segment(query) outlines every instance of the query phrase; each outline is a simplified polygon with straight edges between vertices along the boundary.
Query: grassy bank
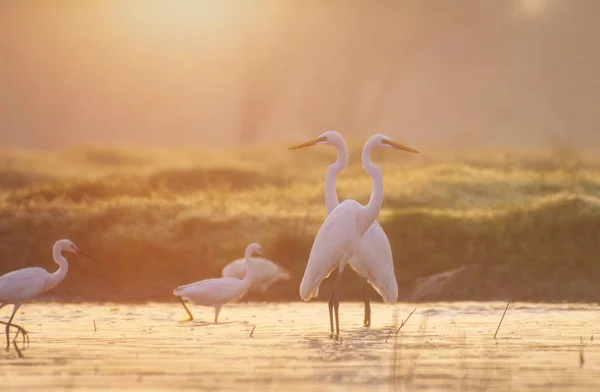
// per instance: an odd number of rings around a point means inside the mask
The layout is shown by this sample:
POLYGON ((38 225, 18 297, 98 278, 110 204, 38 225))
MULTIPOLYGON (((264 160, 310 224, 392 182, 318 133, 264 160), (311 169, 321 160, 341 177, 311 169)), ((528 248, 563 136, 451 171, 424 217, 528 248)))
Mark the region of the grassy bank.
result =
MULTIPOLYGON (((172 288, 190 281, 219 276, 223 265, 241 256, 248 242, 260 242, 270 258, 292 271, 292 282, 276 284, 268 294, 251 296, 256 300, 299 300, 298 289, 315 233, 325 217, 323 182, 326 166, 335 159, 335 152, 326 147, 291 152, 281 146, 221 151, 165 151, 104 148, 79 148, 54 152, 3 151, 0 156, 0 274, 30 265, 54 269, 50 249, 56 239, 69 238, 102 262, 94 263, 71 256, 71 269, 64 283, 45 297, 60 300, 129 301, 172 300, 172 288)), ((457 154, 430 152, 418 156, 383 150, 375 157, 385 173, 386 197, 380 221, 392 243, 401 297, 410 298, 420 278, 469 265, 467 271, 455 276, 439 290, 422 298, 429 300, 470 300, 505 299, 545 301, 600 301, 598 250, 600 229, 600 158, 592 155, 557 152, 532 151, 508 153, 492 151, 457 154)), ((360 144, 352 146, 350 166, 337 181, 340 197, 368 201, 371 183, 358 162, 360 144)), ((359 300, 362 295, 354 272, 346 271, 342 298, 359 300)), ((321 292, 325 299, 331 282, 326 282, 321 292)))

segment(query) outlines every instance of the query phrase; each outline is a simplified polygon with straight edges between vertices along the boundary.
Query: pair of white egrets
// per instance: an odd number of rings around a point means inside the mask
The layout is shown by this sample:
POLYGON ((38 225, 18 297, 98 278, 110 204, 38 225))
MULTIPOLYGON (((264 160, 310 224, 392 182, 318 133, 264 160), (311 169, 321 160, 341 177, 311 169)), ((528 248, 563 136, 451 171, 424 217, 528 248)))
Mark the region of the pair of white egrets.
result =
MULTIPOLYGON (((353 200, 338 201, 335 183, 337 174, 344 169, 348 161, 348 151, 343 138, 337 132, 326 132, 314 140, 291 147, 295 149, 321 144, 330 144, 338 148, 338 160, 327 170, 326 189, 326 205, 329 215, 317 233, 300 287, 300 296, 304 301, 318 296, 320 283, 337 268, 338 272, 329 302, 330 328, 333 337, 333 311, 335 311, 336 337, 339 337, 339 301, 336 294, 344 268, 348 263, 366 282, 370 283, 386 302, 394 304, 397 299, 397 289, 390 246, 386 235, 376 221, 383 203, 383 176, 381 170, 371 159, 371 153, 374 148, 392 148, 412 152, 418 151, 395 142, 383 135, 376 135, 370 138, 365 145, 362 155, 363 168, 371 176, 373 184, 371 197, 366 207, 353 200)), ((27 332, 22 327, 12 323, 17 310, 28 300, 55 287, 64 279, 68 270, 68 263, 62 252, 78 253, 93 260, 76 247, 74 243, 65 239, 56 242, 53 248, 53 258, 60 268, 52 274, 39 267, 27 268, 8 273, 0 277, 0 308, 8 304, 13 304, 13 311, 6 325, 7 351, 10 343, 9 337, 10 327, 15 326, 25 339, 27 332)), ((192 315, 182 299, 188 299, 197 304, 215 307, 215 323, 222 304, 241 298, 255 282, 256 266, 260 262, 252 258, 253 254, 263 255, 260 245, 253 243, 246 248, 245 257, 247 270, 243 279, 239 268, 234 268, 237 278, 226 276, 222 278, 210 279, 182 286, 173 291, 178 296, 192 320, 192 315)), ((265 290, 275 280, 289 278, 287 271, 279 271, 278 278, 267 280, 259 289, 265 290)), ((370 306, 365 293, 365 326, 370 326, 370 306)))
POLYGON ((376 148, 393 148, 414 153, 418 151, 398 143, 383 135, 378 134, 371 137, 365 144, 362 154, 362 166, 372 179, 372 192, 368 203, 365 207, 353 199, 345 200, 340 203, 337 195, 336 184, 337 175, 348 165, 348 151, 345 141, 339 133, 331 131, 324 133, 315 139, 289 148, 296 149, 322 144, 335 146, 338 152, 338 157, 335 163, 329 166, 326 176, 325 200, 328 216, 318 232, 312 247, 307 266, 300 287, 300 296, 304 301, 318 296, 320 283, 337 268, 338 272, 334 283, 328 305, 329 309, 331 336, 339 339, 339 300, 337 294, 343 272, 347 264, 363 279, 364 301, 364 326, 369 327, 371 323, 371 310, 365 284, 369 283, 379 294, 386 303, 395 304, 397 300, 398 290, 394 269, 391 247, 384 231, 376 221, 382 208, 384 193, 383 175, 380 167, 372 162, 371 157, 372 150, 376 148), (335 314, 335 336, 334 331, 333 314, 335 314))
MULTIPOLYGON (((369 327, 371 322, 371 311, 365 284, 370 283, 387 303, 394 304, 397 300, 398 291, 391 249, 387 236, 376 220, 382 207, 383 199, 383 176, 380 168, 371 161, 371 153, 374 148, 394 148, 415 153, 418 151, 395 142, 383 135, 376 135, 370 138, 365 145, 362 156, 363 167, 373 180, 371 199, 365 207, 353 200, 346 200, 340 203, 337 196, 336 183, 337 175, 348 165, 348 150, 344 139, 339 133, 331 131, 324 133, 315 139, 290 147, 296 149, 322 144, 332 145, 338 149, 338 159, 327 170, 325 197, 328 216, 315 238, 303 279, 300 286, 300 296, 304 301, 318 296, 320 283, 337 268, 338 272, 329 301, 329 309, 331 336, 339 338, 339 301, 336 294, 345 267, 348 263, 364 279, 364 326, 369 327), (334 336, 334 312, 336 332, 334 336)), ((191 321, 193 316, 185 304, 184 298, 198 305, 214 306, 216 323, 222 304, 241 298, 252 284, 258 269, 251 257, 254 252, 262 256, 262 250, 258 244, 250 244, 246 250, 245 258, 248 272, 243 279, 227 277, 196 282, 175 289, 174 294, 178 296, 191 321)), ((278 280, 277 271, 274 269, 274 280, 278 280)))

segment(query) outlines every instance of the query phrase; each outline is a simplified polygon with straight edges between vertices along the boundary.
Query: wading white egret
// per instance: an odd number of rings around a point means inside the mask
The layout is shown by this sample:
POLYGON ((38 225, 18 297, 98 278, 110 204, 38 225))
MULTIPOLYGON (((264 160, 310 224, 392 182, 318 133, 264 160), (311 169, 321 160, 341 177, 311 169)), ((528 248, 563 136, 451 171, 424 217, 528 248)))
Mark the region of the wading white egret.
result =
POLYGON ((194 319, 192 314, 187 307, 184 300, 188 300, 193 303, 198 305, 215 307, 215 317, 214 322, 218 323, 218 317, 221 307, 226 303, 241 299, 253 282, 254 274, 254 265, 251 259, 253 254, 256 254, 264 257, 261 246, 255 243, 250 243, 246 249, 244 258, 247 264, 247 270, 248 272, 243 280, 227 277, 208 279, 192 283, 178 287, 173 291, 174 295, 179 296, 181 302, 189 316, 188 322, 194 319))
MULTIPOLYGON (((289 271, 271 261, 266 259, 252 257, 251 261, 253 265, 254 275, 251 285, 247 292, 258 292, 265 293, 271 285, 280 280, 289 280, 291 277, 289 271)), ((233 261, 225 266, 222 271, 222 276, 240 279, 244 279, 247 272, 247 263, 245 259, 241 258, 233 261)))
POLYGON ((368 204, 364 206, 354 200, 349 199, 342 202, 330 213, 316 235, 309 257, 306 269, 300 287, 300 296, 305 301, 318 296, 320 284, 334 269, 338 270, 329 301, 329 308, 331 335, 333 337, 333 311, 335 312, 336 338, 339 338, 339 302, 336 293, 340 283, 343 271, 350 258, 357 253, 362 237, 376 220, 382 207, 384 192, 383 175, 379 166, 373 163, 371 159, 371 153, 374 148, 394 148, 410 152, 417 153, 418 151, 395 142, 385 135, 373 135, 366 143, 362 153, 362 162, 364 170, 372 177, 372 193, 368 204))
MULTIPOLYGON (((353 270, 362 278, 364 299, 364 326, 369 327, 371 323, 371 310, 367 290, 367 282, 376 290, 386 303, 395 304, 398 296, 398 288, 394 271, 394 266, 391 247, 388 239, 384 231, 376 220, 366 232, 361 240, 356 253, 351 257, 348 263, 353 270)), ((337 175, 346 168, 349 158, 348 148, 342 135, 334 131, 329 131, 312 140, 290 147, 291 150, 320 145, 331 145, 337 149, 338 157, 336 161, 327 168, 325 183, 325 202, 327 213, 330 214, 339 204, 336 186, 337 175)))
POLYGON ((63 239, 56 242, 53 247, 53 256, 54 260, 59 266, 58 270, 53 273, 48 272, 42 268, 36 267, 26 268, 4 274, 0 278, 0 308, 8 304, 13 304, 13 310, 6 326, 7 343, 6 352, 9 348, 9 330, 11 326, 19 329, 25 336, 27 333, 23 328, 12 323, 14 317, 19 308, 28 300, 36 296, 57 286, 66 276, 68 269, 68 262, 62 253, 67 252, 77 253, 88 258, 93 260, 92 258, 79 250, 74 243, 67 239, 63 239))

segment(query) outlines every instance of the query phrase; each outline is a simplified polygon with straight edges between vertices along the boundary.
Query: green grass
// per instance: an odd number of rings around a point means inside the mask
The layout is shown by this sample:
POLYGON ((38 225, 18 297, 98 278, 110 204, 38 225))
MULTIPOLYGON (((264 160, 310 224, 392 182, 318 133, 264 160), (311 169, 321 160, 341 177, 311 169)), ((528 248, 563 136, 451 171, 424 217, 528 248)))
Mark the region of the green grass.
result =
MULTIPOLYGON (((289 152, 283 145, 218 151, 121 149, 105 147, 83 147, 55 152, 5 151, 0 154, 0 273, 33 265, 53 269, 51 246, 58 239, 67 237, 102 261, 94 264, 74 257, 67 280, 47 296, 58 300, 135 301, 172 299, 172 288, 187 282, 218 276, 225 263, 242 256, 245 246, 253 240, 262 244, 269 257, 292 271, 294 277, 290 284, 276 284, 268 294, 251 296, 255 300, 299 300, 298 288, 315 234, 326 216, 324 204, 324 179, 326 167, 335 159, 335 153, 329 146, 289 152)), ((385 176, 386 198, 379 220, 391 240, 401 297, 408 298, 418 278, 468 265, 468 271, 452 278, 440 292, 421 299, 474 300, 502 299, 548 301, 597 301, 600 297, 598 251, 600 221, 600 157, 584 153, 531 151, 479 151, 457 154, 435 151, 417 155, 379 150, 374 158, 382 167, 385 176)), ((351 164, 338 180, 340 198, 354 198, 366 204, 370 194, 370 180, 359 163, 361 144, 351 144, 351 164)), ((362 295, 354 272, 346 271, 342 291, 343 299, 360 299, 362 295)), ((326 298, 330 282, 326 282, 321 291, 326 298)))

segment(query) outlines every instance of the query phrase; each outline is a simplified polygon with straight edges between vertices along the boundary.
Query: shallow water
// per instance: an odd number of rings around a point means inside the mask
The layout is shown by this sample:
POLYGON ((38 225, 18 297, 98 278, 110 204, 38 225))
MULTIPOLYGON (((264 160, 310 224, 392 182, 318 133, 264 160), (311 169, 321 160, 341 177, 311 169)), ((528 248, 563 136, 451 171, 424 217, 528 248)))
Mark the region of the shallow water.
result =
MULTIPOLYGON (((329 322, 326 302, 273 304, 243 303, 223 307, 218 325, 212 324, 213 308, 191 306, 196 321, 182 322, 186 315, 179 303, 138 305, 26 304, 14 320, 29 329, 31 342, 22 359, 18 358, 13 347, 8 353, 0 352, 0 382, 4 390, 42 390, 47 391, 120 389, 167 390, 172 389, 324 391, 355 390, 385 391, 402 390, 452 390, 487 391, 554 390, 600 391, 600 306, 582 305, 515 304, 509 309, 496 341, 493 336, 505 305, 501 303, 436 303, 390 306, 372 303, 372 328, 362 328, 362 303, 342 303, 340 307, 341 342, 329 339, 329 322), (416 311, 397 335, 389 333, 416 307, 416 311)), ((5 308, 0 317, 4 321, 11 312, 5 308)))

